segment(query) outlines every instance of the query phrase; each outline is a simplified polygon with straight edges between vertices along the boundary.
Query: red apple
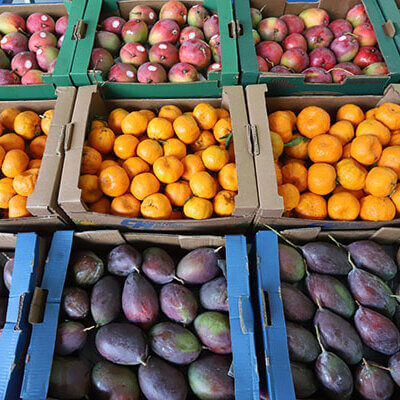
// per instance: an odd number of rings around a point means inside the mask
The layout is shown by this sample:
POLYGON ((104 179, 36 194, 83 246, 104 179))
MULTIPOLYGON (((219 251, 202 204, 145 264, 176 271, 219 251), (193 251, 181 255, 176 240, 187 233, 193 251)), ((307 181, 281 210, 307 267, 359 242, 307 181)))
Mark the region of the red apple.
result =
POLYGON ((180 27, 183 27, 187 20, 187 10, 184 4, 179 1, 170 0, 164 4, 161 8, 159 15, 160 20, 164 19, 168 19, 176 21, 180 27))
POLYGON ((258 24, 260 23, 262 19, 262 15, 261 11, 255 8, 250 8, 250 13, 251 17, 252 25, 253 28, 257 28, 258 24))
POLYGON ((181 45, 184 41, 191 39, 199 39, 204 40, 204 35, 201 29, 191 26, 186 26, 181 30, 179 41, 181 45))
POLYGON ((42 80, 41 76, 43 72, 39 70, 35 69, 31 69, 24 74, 21 79, 21 84, 24 85, 43 84, 43 80, 42 80))
POLYGON ((358 66, 362 69, 366 67, 371 64, 384 61, 381 52, 376 48, 372 46, 365 46, 360 48, 358 52, 353 61, 354 64, 358 66))
POLYGON ((55 32, 60 36, 64 35, 67 27, 68 21, 68 16, 63 16, 59 18, 58 18, 55 25, 55 32))
POLYGON ((336 62, 336 58, 334 54, 330 49, 326 48, 317 48, 312 51, 309 55, 310 59, 310 67, 315 67, 322 68, 325 70, 329 70, 335 66, 336 62))
POLYGON ((189 26, 191 26, 199 28, 203 28, 205 19, 209 16, 209 12, 204 6, 200 5, 194 5, 188 10, 187 21, 189 26))
POLYGON ((165 70, 161 65, 156 63, 146 62, 140 66, 137 72, 137 78, 140 83, 159 83, 166 82, 167 78, 167 74, 165 70))
POLYGON ((168 80, 171 82, 191 82, 198 81, 198 73, 196 69, 193 65, 186 63, 176 63, 169 71, 168 76, 168 80))
POLYGON ((281 65, 278 65, 271 68, 269 72, 285 74, 292 73, 294 72, 285 66, 281 65))
POLYGON ((357 66, 355 64, 348 62, 337 64, 331 71, 332 78, 334 83, 340 83, 344 81, 348 76, 361 75, 361 69, 357 66))
POLYGON ((253 29, 252 28, 252 33, 255 47, 258 43, 262 42, 261 41, 261 38, 257 30, 253 29))
POLYGON ((271 41, 280 42, 286 37, 288 33, 288 29, 284 21, 275 17, 270 17, 262 20, 259 24, 257 29, 262 39, 266 41, 271 41))
POLYGON ((157 15, 151 7, 144 5, 137 5, 130 11, 129 16, 129 20, 140 20, 146 23, 146 24, 150 26, 154 24, 155 23, 157 19, 157 15))
POLYGON ((207 77, 210 72, 218 72, 222 70, 222 66, 221 63, 214 63, 210 65, 207 70, 207 77))
POLYGON ((309 66, 309 57, 305 51, 301 49, 290 49, 283 53, 281 60, 281 64, 291 69, 296 73, 300 73, 309 66))
POLYGON ((334 39, 330 46, 331 50, 334 52, 336 57, 339 62, 347 62, 352 60, 356 55, 359 49, 359 45, 357 40, 354 36, 347 34, 349 35, 344 35, 338 38, 334 39))
POLYGON ((357 4, 349 10, 346 16, 346 19, 355 27, 364 23, 368 21, 368 17, 365 8, 363 4, 357 4))
POLYGON ((306 69, 302 72, 305 76, 304 82, 314 83, 332 83, 332 78, 331 74, 324 69, 322 68, 315 67, 311 67, 306 69))
POLYGON ((303 21, 305 28, 309 28, 313 26, 319 25, 323 25, 328 26, 329 22, 329 14, 324 10, 320 8, 308 8, 310 9, 303 10, 299 15, 299 16, 303 21))
POLYGON ((272 67, 279 64, 283 53, 282 47, 277 43, 272 41, 264 41, 259 43, 256 47, 256 52, 258 56, 260 56, 265 59, 268 63, 269 67, 272 67))
POLYGON ((148 54, 146 48, 142 44, 135 42, 131 42, 124 45, 120 50, 120 57, 122 62, 131 64, 137 67, 148 61, 148 54))
POLYGON ((43 13, 33 13, 27 18, 26 23, 26 28, 28 32, 32 34, 39 31, 43 31, 54 32, 55 28, 55 23, 52 17, 47 14, 43 13))
POLYGON ((24 31, 26 27, 25 20, 19 15, 14 13, 8 12, 4 12, 0 14, 0 32, 4 35, 5 35, 12 32, 17 32, 21 30, 24 31))
POLYGON ((21 52, 16 55, 13 58, 11 62, 11 68, 15 73, 21 77, 28 71, 32 69, 39 69, 39 66, 37 62, 35 53, 33 52, 21 52))
POLYGON ((302 19, 296 15, 290 14, 286 14, 278 18, 285 22, 289 34, 296 33, 301 33, 305 30, 304 24, 302 19))
POLYGON ((303 35, 302 35, 298 33, 293 33, 289 35, 283 40, 282 45, 285 51, 292 48, 300 48, 306 51, 307 51, 307 44, 306 40, 303 35))
POLYGON ((219 26, 219 19, 218 15, 215 14, 206 18, 204 21, 203 29, 204 35, 207 41, 212 37, 215 35, 220 33, 219 26))
POLYGON ((112 66, 109 72, 107 77, 108 81, 115 82, 135 82, 137 81, 136 76, 137 71, 135 67, 133 65, 124 63, 116 63, 116 64, 112 66))
POLYGON ((122 31, 123 26, 127 23, 126 22, 123 18, 115 16, 112 16, 105 19, 102 24, 102 30, 114 33, 120 35, 122 31))
POLYGON ((360 46, 374 46, 377 44, 377 40, 375 32, 373 27, 371 23, 367 22, 356 27, 353 32, 356 35, 359 42, 360 46))
POLYGON ((367 75, 385 75, 389 74, 389 71, 387 66, 386 63, 382 62, 377 62, 372 64, 371 64, 362 70, 362 74, 367 75))
POLYGON ((176 21, 166 19, 157 21, 151 29, 148 38, 149 45, 153 45, 160 42, 169 42, 174 44, 178 41, 180 34, 180 29, 176 21))
POLYGON ((269 68, 267 61, 265 61, 265 59, 259 56, 257 56, 257 60, 258 68, 259 72, 268 72, 269 68))
POLYGON ((318 26, 313 26, 307 29, 304 33, 304 35, 307 41, 308 49, 311 50, 322 47, 328 47, 334 38, 333 33, 326 26, 322 25, 316 25, 318 26))
POLYGON ((18 75, 12 71, 11 71, 7 69, 0 69, 0 85, 11 85, 18 84, 20 83, 20 79, 18 75))
POLYGON ((149 51, 149 60, 153 63, 158 63, 168 69, 179 62, 178 49, 172 44, 168 42, 161 42, 152 46, 149 51))
POLYGON ((336 38, 348 33, 352 33, 353 29, 352 25, 347 20, 343 19, 338 19, 331 22, 328 27, 332 32, 333 33, 335 38, 336 38))
POLYGON ((195 66, 197 70, 201 70, 209 65, 211 60, 211 51, 209 45, 203 41, 198 39, 191 39, 184 42, 181 46, 179 50, 179 58, 180 62, 185 63, 189 63, 195 66))

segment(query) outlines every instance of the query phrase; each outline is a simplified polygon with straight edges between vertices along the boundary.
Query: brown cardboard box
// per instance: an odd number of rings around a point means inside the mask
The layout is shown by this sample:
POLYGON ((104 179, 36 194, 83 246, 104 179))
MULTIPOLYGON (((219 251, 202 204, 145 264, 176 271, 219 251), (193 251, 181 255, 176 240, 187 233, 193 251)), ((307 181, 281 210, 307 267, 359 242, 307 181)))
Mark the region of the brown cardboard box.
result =
POLYGON ((330 113, 333 119, 339 106, 349 103, 357 104, 365 110, 389 101, 400 105, 400 85, 390 85, 383 96, 304 96, 282 97, 266 97, 267 85, 253 85, 246 88, 247 103, 250 123, 257 132, 259 154, 255 156, 255 160, 260 206, 255 221, 256 226, 267 224, 278 228, 291 227, 321 226, 325 229, 377 229, 383 226, 400 225, 400 218, 391 221, 381 222, 363 221, 359 220, 351 222, 327 220, 321 221, 281 217, 283 210, 283 200, 278 194, 272 149, 267 114, 279 110, 293 110, 297 115, 304 107, 315 105, 322 107, 330 113))
POLYGON ((66 152, 58 202, 67 215, 79 226, 92 225, 111 228, 154 231, 197 232, 247 232, 254 218, 258 203, 254 165, 250 138, 251 132, 248 128, 247 115, 242 87, 224 87, 222 98, 210 99, 129 99, 107 100, 103 99, 98 88, 94 86, 88 86, 79 88, 72 120, 72 128, 65 144, 66 152), (205 102, 217 107, 223 106, 231 112, 238 180, 238 194, 235 199, 235 209, 232 216, 224 218, 213 218, 206 220, 152 220, 140 218, 133 219, 90 212, 81 199, 81 191, 78 187, 83 145, 91 122, 95 116, 107 116, 112 109, 122 107, 131 111, 135 109, 150 109, 157 111, 162 105, 169 104, 177 105, 185 111, 191 111, 199 102, 205 102))
POLYGON ((65 87, 56 89, 57 100, 10 101, 4 101, 0 103, 0 112, 7 108, 13 107, 23 111, 28 110, 32 110, 40 114, 49 109, 55 109, 50 130, 47 139, 46 147, 34 193, 28 197, 27 208, 34 216, 25 218, 13 219, 0 219, 0 229, 3 231, 21 231, 34 230, 45 225, 48 230, 63 226, 69 221, 65 214, 57 206, 56 199, 61 171, 63 156, 63 152, 60 147, 60 141, 70 120, 75 99, 76 89, 72 87, 65 87))

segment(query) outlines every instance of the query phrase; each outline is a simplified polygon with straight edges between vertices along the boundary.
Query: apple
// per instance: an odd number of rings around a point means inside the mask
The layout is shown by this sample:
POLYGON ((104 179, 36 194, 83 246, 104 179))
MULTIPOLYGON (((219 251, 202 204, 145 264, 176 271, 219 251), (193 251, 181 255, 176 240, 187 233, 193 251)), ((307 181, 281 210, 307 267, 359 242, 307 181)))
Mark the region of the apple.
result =
POLYGON ((382 62, 377 62, 372 64, 371 64, 362 70, 362 74, 367 75, 385 75, 389 74, 389 71, 387 66, 386 63, 382 62))
POLYGON ((265 59, 268 63, 269 67, 272 67, 279 64, 283 53, 282 47, 277 43, 272 41, 261 41, 256 47, 256 54, 261 57, 265 59))
POLYGON ((307 42, 303 35, 302 35, 298 33, 293 33, 289 35, 283 40, 282 45, 285 51, 292 48, 300 48, 306 51, 307 51, 307 42))
POLYGON ((299 14, 299 16, 302 20, 305 26, 305 28, 309 28, 313 26, 320 25, 328 26, 329 22, 329 14, 324 10, 320 8, 310 8, 303 11, 299 14))
POLYGON ((275 17, 270 17, 262 20, 259 24, 257 28, 262 40, 280 42, 286 37, 288 33, 288 29, 284 21, 275 17))
POLYGON ((377 40, 375 32, 373 27, 371 23, 370 22, 366 22, 356 27, 353 32, 356 35, 359 42, 360 46, 374 46, 377 44, 377 40))
POLYGON ((254 45, 256 45, 261 42, 261 38, 257 30, 253 29, 252 28, 252 32, 254 43, 254 45))
POLYGON ((335 55, 330 49, 326 48, 319 48, 312 50, 313 51, 309 54, 310 60, 310 67, 313 67, 322 68, 326 70, 329 70, 334 67, 336 63, 336 59, 335 55))
POLYGON ((354 36, 347 34, 335 39, 330 45, 330 49, 334 52, 337 59, 339 63, 351 61, 356 55, 359 49, 359 45, 357 40, 354 36))
POLYGON ((261 11, 255 8, 251 8, 250 10, 251 16, 252 26, 253 28, 257 28, 258 24, 260 23, 262 19, 262 15, 261 11))
POLYGON ((289 34, 296 33, 302 33, 305 29, 303 21, 299 16, 291 14, 286 14, 278 18, 283 21, 284 21, 287 27, 288 31, 289 34))
POLYGON ((282 65, 278 65, 271 68, 269 72, 278 73, 284 74, 293 73, 293 71, 287 67, 282 65))
POLYGON ((352 33, 353 29, 352 25, 347 20, 343 19, 339 19, 332 21, 328 26, 328 27, 332 32, 333 33, 335 38, 339 37, 347 33, 352 33))
POLYGON ((329 28, 323 25, 317 25, 309 28, 303 33, 307 41, 308 49, 311 50, 322 47, 328 47, 334 38, 333 33, 329 29, 329 28))
POLYGON ((305 76, 304 82, 314 83, 332 83, 332 78, 331 74, 326 71, 325 69, 316 67, 311 67, 306 69, 302 72, 305 76))
POLYGON ((259 56, 257 56, 257 60, 258 68, 259 72, 268 72, 269 70, 269 66, 266 60, 265 59, 259 56))
POLYGON ((358 66, 362 69, 366 67, 371 64, 384 61, 381 52, 376 48, 372 46, 365 46, 360 48, 358 52, 353 61, 354 64, 358 66))
POLYGON ((309 66, 309 57, 307 53, 302 49, 298 49, 290 49, 283 53, 281 60, 281 64, 293 70, 294 72, 299 73, 301 72, 309 66))
POLYGON ((361 75, 361 69, 357 66, 355 64, 348 62, 337 64, 331 71, 332 78, 334 83, 342 83, 348 76, 361 75))
POLYGON ((368 21, 368 17, 365 8, 363 4, 357 4, 349 10, 346 16, 346 20, 347 20, 351 23, 354 28, 368 21))

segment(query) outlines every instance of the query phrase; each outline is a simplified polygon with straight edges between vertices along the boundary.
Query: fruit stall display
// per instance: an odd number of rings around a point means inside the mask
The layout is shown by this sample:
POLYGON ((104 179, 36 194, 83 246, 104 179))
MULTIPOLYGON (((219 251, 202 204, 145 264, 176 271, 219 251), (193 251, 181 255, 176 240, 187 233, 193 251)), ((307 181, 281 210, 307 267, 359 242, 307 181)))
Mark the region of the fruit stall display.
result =
POLYGON ((100 398, 155 399, 232 399, 236 398, 259 399, 258 377, 253 367, 256 362, 253 323, 247 265, 246 239, 242 236, 220 237, 141 235, 128 234, 123 237, 116 231, 99 231, 74 234, 69 231, 55 233, 50 250, 41 290, 49 290, 53 299, 53 310, 47 304, 42 323, 34 325, 29 350, 29 361, 26 366, 21 396, 24 400, 51 397, 63 399, 100 398), (57 253, 61 247, 66 250, 63 255, 57 253), (74 243, 70 257, 72 238, 74 243), (115 239, 121 243, 115 247, 115 239))
POLYGON ((223 97, 215 100, 184 99, 142 100, 104 100, 95 86, 80 87, 72 120, 74 127, 70 148, 66 152, 58 202, 61 207, 76 224, 96 223, 105 226, 168 230, 202 230, 247 229, 254 217, 257 206, 257 197, 253 158, 247 147, 247 118, 243 93, 241 87, 225 87, 223 97))
POLYGON ((238 38, 240 56, 243 70, 242 84, 259 83, 267 83, 270 91, 273 95, 294 94, 313 91, 318 92, 348 94, 380 94, 389 82, 399 82, 400 65, 398 59, 399 52, 396 39, 393 39, 392 9, 394 5, 394 1, 342 1, 339 6, 336 1, 323 1, 318 4, 318 8, 311 2, 284 2, 277 0, 266 2, 262 0, 240 1, 235 1, 235 11, 244 27, 244 35, 238 38))
POLYGON ((63 47, 64 36, 71 37, 74 26, 72 21, 80 15, 82 6, 77 6, 71 15, 71 23, 68 25, 69 14, 66 5, 62 4, 42 5, 31 4, 15 6, 0 5, 0 99, 35 99, 56 98, 54 83, 56 75, 60 75, 58 83, 69 87, 72 83, 68 76, 74 53, 75 42, 69 40, 63 47))
MULTIPOLYGON (((258 233, 257 246, 261 249, 267 242, 271 246, 262 250, 261 263, 269 261, 279 253, 279 267, 281 286, 280 314, 284 313, 287 336, 287 348, 283 352, 289 354, 291 374, 296 398, 384 399, 397 399, 399 395, 400 339, 398 313, 399 308, 398 301, 398 273, 399 255, 398 246, 391 241, 385 246, 378 243, 381 238, 379 231, 369 238, 372 233, 352 232, 352 236, 343 235, 343 244, 335 240, 344 233, 323 232, 319 235, 304 229, 299 231, 286 231, 287 235, 296 240, 296 245, 281 235, 277 246, 277 236, 271 232, 258 233)), ((392 238, 397 238, 400 230, 396 229, 390 233, 392 238)), ((275 398, 294 398, 294 396, 279 397, 282 393, 275 398)))
POLYGON ((230 23, 233 19, 233 9, 229 0, 224 0, 213 3, 209 1, 188 2, 172 1, 163 2, 154 0, 145 2, 105 0, 100 10, 101 2, 89 0, 83 20, 87 25, 85 37, 78 41, 77 52, 80 56, 75 58, 71 73, 74 84, 78 86, 99 83, 107 97, 177 97, 220 96, 222 85, 232 85, 238 83, 238 64, 236 42, 235 38, 230 36, 230 23))

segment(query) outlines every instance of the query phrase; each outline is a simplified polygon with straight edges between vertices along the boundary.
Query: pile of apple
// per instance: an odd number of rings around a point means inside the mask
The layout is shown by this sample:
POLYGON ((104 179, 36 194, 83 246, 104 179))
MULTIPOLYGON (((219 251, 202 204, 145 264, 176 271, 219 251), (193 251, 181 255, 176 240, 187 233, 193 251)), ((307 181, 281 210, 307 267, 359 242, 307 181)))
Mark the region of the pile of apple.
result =
POLYGON ((18 14, 9 12, 2 12, 0 16, 0 85, 6 85, 21 84, 26 85, 43 83, 41 76, 43 72, 47 72, 52 73, 56 63, 59 50, 62 44, 68 21, 68 16, 59 17, 56 22, 50 15, 43 13, 33 13, 26 20, 18 14))
POLYGON ((256 48, 258 67, 260 72, 291 73, 301 73, 305 75, 305 81, 315 83, 342 83, 349 75, 384 75, 390 73, 377 46, 377 39, 372 25, 367 15, 363 4, 358 4, 349 10, 345 19, 338 19, 330 22, 329 14, 321 8, 310 8, 303 11, 298 16, 290 14, 284 15, 280 18, 272 17, 262 19, 261 11, 253 8, 251 10, 251 15, 253 27, 253 36, 256 48))
POLYGON ((201 72, 206 73, 222 69, 220 62, 221 56, 218 14, 211 15, 209 11, 201 5, 194 5, 189 10, 179 1, 168 1, 161 8, 158 15, 153 9, 145 5, 137 5, 129 12, 129 22, 118 16, 111 16, 102 21, 101 28, 96 34, 89 67, 92 70, 99 70, 108 75, 108 81, 121 82, 158 83, 165 82, 188 82, 199 81, 202 77, 201 72))

